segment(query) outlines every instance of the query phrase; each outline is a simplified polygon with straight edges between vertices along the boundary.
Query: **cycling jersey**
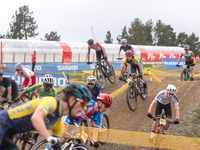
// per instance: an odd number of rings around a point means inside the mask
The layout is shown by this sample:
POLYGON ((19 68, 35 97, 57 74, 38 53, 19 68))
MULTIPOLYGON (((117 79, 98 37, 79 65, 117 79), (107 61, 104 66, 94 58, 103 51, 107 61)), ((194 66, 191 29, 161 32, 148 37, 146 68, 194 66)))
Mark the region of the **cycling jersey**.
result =
MULTIPOLYGON (((88 118, 93 119, 95 120, 95 124, 94 127, 99 128, 100 128, 101 122, 103 118, 104 114, 105 113, 96 112, 92 111, 94 110, 94 106, 96 102, 92 100, 89 100, 91 101, 87 104, 87 108, 83 111, 78 113, 76 117, 75 118, 76 123, 78 124, 80 123, 82 119, 86 119, 88 118)), ((70 120, 68 116, 64 116, 63 118, 63 122, 64 124, 68 124, 69 126, 70 120)))
POLYGON ((155 102, 156 101, 164 105, 166 105, 170 103, 172 102, 170 101, 174 101, 175 103, 175 107, 178 107, 179 106, 178 99, 178 98, 175 94, 170 98, 167 97, 167 91, 165 90, 163 90, 159 92, 155 98, 155 102))
POLYGON ((97 97, 100 93, 104 93, 103 92, 100 85, 97 83, 96 82, 93 88, 94 89, 90 89, 88 85, 85 85, 85 87, 89 89, 91 92, 91 99, 95 101, 97 101, 97 97))
POLYGON ((188 62, 190 62, 194 60, 192 58, 194 57, 194 53, 192 51, 188 51, 188 54, 185 53, 187 52, 182 52, 180 56, 181 59, 184 55, 185 58, 185 61, 188 62))
POLYGON ((3 77, 3 81, 1 83, 0 81, 0 85, 6 88, 2 96, 2 97, 7 98, 7 92, 8 92, 7 88, 11 86, 11 92, 12 100, 14 100, 18 95, 18 88, 15 81, 9 78, 7 78, 3 77))
POLYGON ((51 96, 57 98, 57 90, 53 87, 49 90, 51 91, 46 91, 44 88, 44 84, 43 83, 39 83, 37 84, 36 84, 28 88, 29 93, 30 92, 36 90, 37 90, 37 92, 39 95, 39 97, 47 96, 51 96))
POLYGON ((63 102, 55 99, 56 98, 50 97, 44 97, 40 99, 37 99, 24 103, 18 105, 12 106, 5 110, 1 111, 0 112, 0 121, 1 119, 0 128, 0 149, 3 147, 7 147, 10 145, 5 145, 2 141, 9 137, 10 140, 16 133, 22 133, 30 131, 35 131, 35 129, 32 123, 31 118, 33 114, 37 108, 40 108, 44 110, 47 116, 44 119, 47 129, 51 129, 54 136, 60 138, 62 137, 63 127, 62 117, 63 109, 63 102), (12 129, 12 132, 8 132, 11 131, 12 129))
POLYGON ((122 65, 123 66, 124 66, 128 63, 132 65, 135 64, 136 65, 140 64, 140 61, 136 56, 134 57, 129 61, 128 62, 127 58, 124 58, 122 65))
POLYGON ((99 42, 94 43, 94 46, 91 48, 92 47, 88 46, 88 53, 90 53, 90 49, 93 49, 97 51, 101 51, 103 47, 99 42))
POLYGON ((14 76, 14 80, 16 80, 17 76, 20 76, 26 78, 29 76, 32 77, 35 75, 34 72, 33 73, 30 69, 24 68, 22 68, 22 72, 23 70, 22 74, 19 73, 18 75, 17 71, 14 76))
POLYGON ((120 50, 118 51, 124 50, 125 53, 127 50, 132 50, 133 56, 134 56, 133 48, 130 44, 126 44, 125 48, 122 44, 120 47, 120 50))

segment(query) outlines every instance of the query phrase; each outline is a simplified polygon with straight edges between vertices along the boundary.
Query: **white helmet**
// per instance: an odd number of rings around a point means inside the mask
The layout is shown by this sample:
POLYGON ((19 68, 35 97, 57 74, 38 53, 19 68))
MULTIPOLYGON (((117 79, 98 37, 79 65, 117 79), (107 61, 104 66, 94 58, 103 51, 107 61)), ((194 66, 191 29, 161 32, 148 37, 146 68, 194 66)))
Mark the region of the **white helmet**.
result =
POLYGON ((95 83, 96 81, 96 77, 94 76, 90 76, 87 78, 87 82, 90 83, 95 83))
POLYGON ((54 82, 53 76, 49 74, 45 74, 47 75, 44 75, 43 80, 44 83, 49 84, 53 84, 54 82))
POLYGON ((168 93, 170 93, 175 94, 176 92, 177 91, 175 86, 170 84, 169 84, 167 88, 168 93))
POLYGON ((127 43, 127 40, 125 39, 121 39, 121 43, 127 43))
POLYGON ((184 49, 189 49, 191 47, 188 45, 184 45, 184 49))
POLYGON ((17 63, 18 64, 15 64, 14 68, 16 69, 14 70, 18 70, 22 69, 22 67, 21 63, 17 63))

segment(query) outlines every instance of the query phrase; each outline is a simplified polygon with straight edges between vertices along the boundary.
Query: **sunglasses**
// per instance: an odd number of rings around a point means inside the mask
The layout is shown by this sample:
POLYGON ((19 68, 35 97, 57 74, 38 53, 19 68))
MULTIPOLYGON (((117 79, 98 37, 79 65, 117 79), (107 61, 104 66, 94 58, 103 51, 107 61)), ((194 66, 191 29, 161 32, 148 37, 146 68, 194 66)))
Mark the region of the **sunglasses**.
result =
POLYGON ((83 108, 86 108, 86 106, 88 103, 88 102, 79 98, 76 98, 76 100, 80 102, 83 108))
POLYGON ((48 89, 48 87, 51 88, 54 86, 51 84, 45 84, 44 82, 44 84, 48 89))
POLYGON ((88 83, 88 85, 94 85, 94 83, 88 83))
POLYGON ((173 93, 169 93, 169 95, 175 95, 173 93))
POLYGON ((104 103, 105 107, 105 108, 109 108, 111 106, 108 104, 104 103))
POLYGON ((15 70, 18 71, 19 71, 19 69, 15 70))

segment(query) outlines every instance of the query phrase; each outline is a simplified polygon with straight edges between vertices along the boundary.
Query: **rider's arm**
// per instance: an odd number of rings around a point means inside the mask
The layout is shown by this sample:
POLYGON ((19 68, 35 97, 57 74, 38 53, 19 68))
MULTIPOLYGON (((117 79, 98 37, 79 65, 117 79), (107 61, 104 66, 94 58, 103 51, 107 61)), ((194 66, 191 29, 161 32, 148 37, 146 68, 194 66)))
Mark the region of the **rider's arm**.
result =
POLYGON ((88 62, 90 62, 90 47, 88 45, 88 56, 87 54, 88 58, 88 62))
POLYGON ((41 108, 37 108, 33 114, 31 118, 32 123, 35 129, 42 134, 45 138, 45 139, 49 139, 47 138, 51 136, 51 135, 48 131, 45 124, 44 119, 46 116, 47 115, 45 111, 41 108))
POLYGON ((27 77, 29 81, 28 82, 27 87, 29 87, 31 85, 32 81, 30 74, 28 77, 27 77))
POLYGON ((120 72, 120 77, 122 77, 123 73, 125 67, 123 65, 120 72))
POLYGON ((118 59, 120 56, 120 52, 122 51, 119 51, 118 54, 118 59))
POLYGON ((18 75, 17 71, 14 76, 13 80, 16 81, 16 79, 18 75))
POLYGON ((136 56, 136 52, 132 47, 132 51, 133 51, 135 56, 136 56))
POLYGON ((154 105, 158 102, 155 100, 153 100, 149 107, 148 113, 151 113, 153 109, 154 105))
POLYGON ((176 113, 176 119, 179 119, 179 107, 175 107, 176 113))
POLYGON ((102 50, 103 56, 106 57, 105 49, 103 47, 101 48, 102 50))
POLYGON ((141 64, 138 64, 139 70, 142 75, 143 72, 141 64))
POLYGON ((177 66, 178 65, 181 59, 180 57, 177 62, 177 66))
POLYGON ((22 91, 18 96, 17 98, 19 99, 25 95, 26 93, 30 93, 29 92, 27 88, 26 90, 22 91))
POLYGON ((127 65, 127 59, 125 57, 122 64, 122 67, 120 73, 120 77, 124 76, 123 75, 123 73, 126 63, 127 65))
POLYGON ((53 91, 53 95, 51 95, 57 99, 57 90, 56 89, 52 89, 53 91))
POLYGON ((12 86, 8 86, 7 89, 8 93, 7 91, 7 98, 10 99, 12 91, 12 87, 11 89, 12 86))
POLYGON ((193 57, 193 64, 195 64, 195 57, 193 57))

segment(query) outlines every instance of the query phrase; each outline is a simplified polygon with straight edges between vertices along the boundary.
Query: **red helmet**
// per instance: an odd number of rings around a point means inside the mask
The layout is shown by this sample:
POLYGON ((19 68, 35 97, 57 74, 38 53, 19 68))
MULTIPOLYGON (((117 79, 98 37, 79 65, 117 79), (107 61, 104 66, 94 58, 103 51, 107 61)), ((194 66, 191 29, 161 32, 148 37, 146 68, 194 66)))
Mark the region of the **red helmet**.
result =
POLYGON ((113 103, 113 101, 112 97, 108 94, 104 93, 100 93, 97 97, 97 100, 99 100, 106 104, 110 105, 111 107, 113 103))
POLYGON ((125 55, 128 57, 128 56, 132 56, 132 50, 127 50, 129 51, 126 51, 125 55))

